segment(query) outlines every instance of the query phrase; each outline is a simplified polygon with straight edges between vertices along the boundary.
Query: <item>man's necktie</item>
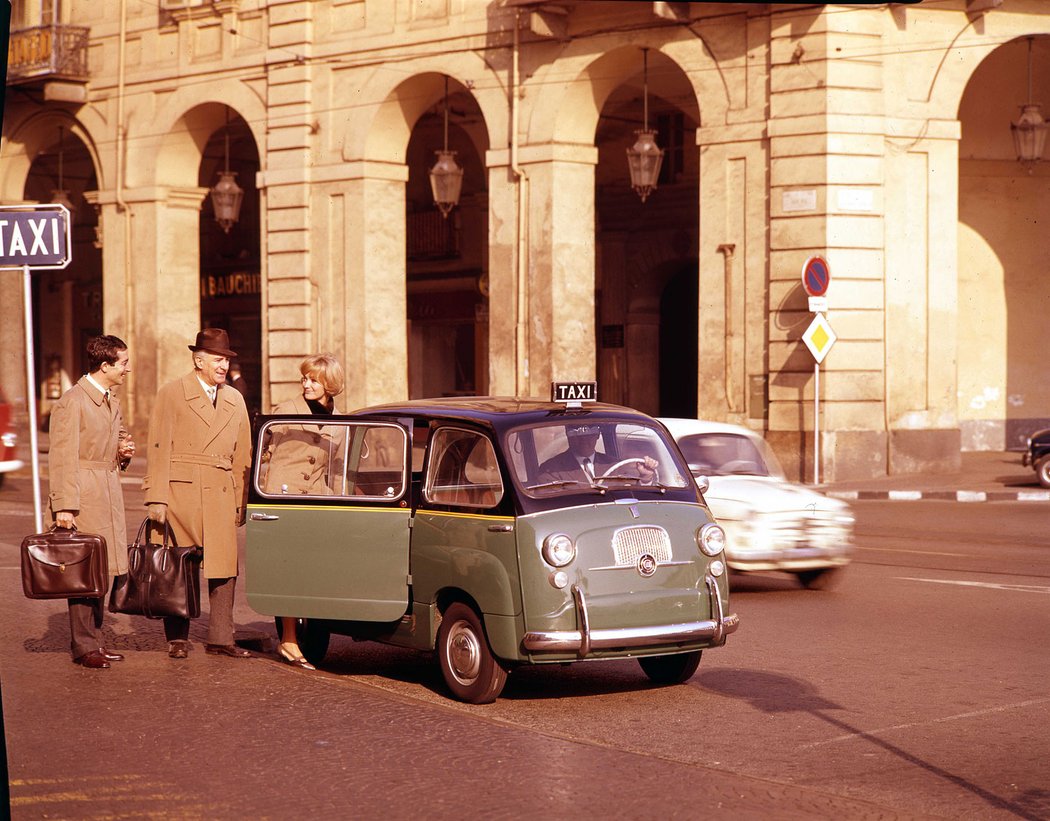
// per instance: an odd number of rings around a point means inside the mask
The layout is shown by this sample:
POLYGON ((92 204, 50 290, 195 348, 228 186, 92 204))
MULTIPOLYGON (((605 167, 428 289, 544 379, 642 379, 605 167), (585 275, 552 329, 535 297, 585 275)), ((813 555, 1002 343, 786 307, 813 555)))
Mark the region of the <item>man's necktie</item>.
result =
POLYGON ((592 464, 590 458, 584 458, 581 463, 583 468, 584 472, 588 479, 594 479, 594 473, 592 464))

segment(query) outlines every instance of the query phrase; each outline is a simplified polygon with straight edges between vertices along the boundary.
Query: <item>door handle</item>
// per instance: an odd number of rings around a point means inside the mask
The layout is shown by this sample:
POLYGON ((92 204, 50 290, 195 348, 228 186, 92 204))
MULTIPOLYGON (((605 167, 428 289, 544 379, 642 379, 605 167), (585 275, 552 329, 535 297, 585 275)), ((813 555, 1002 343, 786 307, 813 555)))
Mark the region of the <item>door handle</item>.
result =
POLYGON ((490 524, 487 529, 491 532, 513 532, 513 526, 508 524, 490 524))
POLYGON ((256 521, 269 521, 278 520, 280 516, 268 514, 263 513, 253 512, 250 516, 251 520, 256 521))

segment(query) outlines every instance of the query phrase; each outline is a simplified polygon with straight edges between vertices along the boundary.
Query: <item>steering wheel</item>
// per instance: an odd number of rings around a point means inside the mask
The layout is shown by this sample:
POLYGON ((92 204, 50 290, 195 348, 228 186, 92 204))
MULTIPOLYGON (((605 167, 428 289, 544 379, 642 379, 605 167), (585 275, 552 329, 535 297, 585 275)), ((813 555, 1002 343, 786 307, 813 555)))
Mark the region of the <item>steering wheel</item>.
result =
POLYGON ((632 463, 644 464, 645 460, 639 457, 631 457, 618 461, 603 472, 599 478, 605 478, 615 474, 618 469, 632 463))

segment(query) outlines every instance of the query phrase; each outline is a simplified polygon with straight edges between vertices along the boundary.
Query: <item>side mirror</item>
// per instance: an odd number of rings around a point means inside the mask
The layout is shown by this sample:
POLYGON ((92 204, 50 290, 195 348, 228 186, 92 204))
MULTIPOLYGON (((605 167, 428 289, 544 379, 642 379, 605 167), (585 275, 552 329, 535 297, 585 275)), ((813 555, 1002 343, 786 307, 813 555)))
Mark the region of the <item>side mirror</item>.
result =
POLYGON ((709 478, 705 475, 697 475, 695 478, 696 483, 701 493, 706 493, 710 486, 709 478))

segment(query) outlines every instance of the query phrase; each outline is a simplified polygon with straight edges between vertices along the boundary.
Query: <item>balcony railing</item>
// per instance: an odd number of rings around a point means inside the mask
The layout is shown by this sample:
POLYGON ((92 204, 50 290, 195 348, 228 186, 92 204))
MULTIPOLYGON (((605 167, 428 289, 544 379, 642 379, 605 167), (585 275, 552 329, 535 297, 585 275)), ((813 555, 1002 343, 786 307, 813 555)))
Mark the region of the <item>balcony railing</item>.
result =
POLYGON ((12 31, 9 40, 7 85, 16 85, 42 79, 67 80, 84 82, 88 80, 88 52, 89 28, 56 24, 12 31))

